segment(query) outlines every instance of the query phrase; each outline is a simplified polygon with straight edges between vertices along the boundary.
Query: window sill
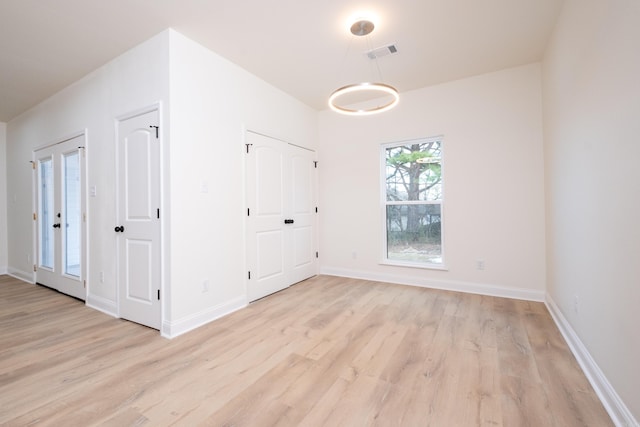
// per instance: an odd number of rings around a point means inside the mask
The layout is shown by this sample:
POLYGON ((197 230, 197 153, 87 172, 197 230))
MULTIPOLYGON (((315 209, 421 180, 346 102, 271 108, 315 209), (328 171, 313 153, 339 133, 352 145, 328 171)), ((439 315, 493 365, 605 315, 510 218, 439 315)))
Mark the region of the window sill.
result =
POLYGON ((443 264, 423 264, 407 262, 388 260, 384 260, 380 261, 379 265, 384 265, 400 267, 418 268, 419 269, 433 270, 448 271, 448 268, 443 264))

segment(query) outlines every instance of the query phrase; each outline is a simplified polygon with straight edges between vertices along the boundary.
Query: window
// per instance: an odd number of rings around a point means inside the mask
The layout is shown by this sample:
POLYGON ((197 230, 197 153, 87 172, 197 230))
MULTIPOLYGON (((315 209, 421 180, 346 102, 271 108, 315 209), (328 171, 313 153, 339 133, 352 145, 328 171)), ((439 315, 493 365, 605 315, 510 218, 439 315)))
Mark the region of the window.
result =
POLYGON ((382 148, 382 198, 383 218, 385 218, 383 263, 400 265, 443 268, 442 227, 443 183, 442 164, 442 137, 435 137, 398 143, 384 144, 382 148))

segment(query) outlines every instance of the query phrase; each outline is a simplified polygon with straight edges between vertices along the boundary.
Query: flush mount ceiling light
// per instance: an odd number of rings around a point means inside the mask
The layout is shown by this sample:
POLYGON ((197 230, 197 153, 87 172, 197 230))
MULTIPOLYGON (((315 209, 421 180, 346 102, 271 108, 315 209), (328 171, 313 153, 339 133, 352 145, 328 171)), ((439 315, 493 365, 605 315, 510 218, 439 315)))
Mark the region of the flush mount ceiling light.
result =
MULTIPOLYGON (((329 105, 332 110, 341 114, 362 116, 374 114, 390 110, 397 105, 399 98, 398 92, 393 86, 383 83, 363 82, 344 86, 334 91, 329 98, 329 105)), ((354 36, 362 37, 367 36, 374 30, 375 26, 372 21, 365 19, 359 19, 354 22, 349 29, 354 36)), ((380 80, 381 80, 379 66, 377 67, 380 80)), ((377 55, 374 59, 377 66, 377 55)))

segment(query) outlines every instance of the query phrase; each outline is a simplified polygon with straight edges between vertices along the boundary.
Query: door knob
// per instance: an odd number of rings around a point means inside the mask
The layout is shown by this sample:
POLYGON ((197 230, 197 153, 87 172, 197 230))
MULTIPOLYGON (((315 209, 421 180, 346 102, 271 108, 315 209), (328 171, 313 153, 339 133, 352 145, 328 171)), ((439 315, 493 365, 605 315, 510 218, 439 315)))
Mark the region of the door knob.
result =
POLYGON ((116 231, 114 232, 124 232, 124 226, 116 226, 114 230, 116 231))
POLYGON ((294 220, 292 219, 285 219, 284 222, 286 224, 293 224, 294 222, 294 220))
POLYGON ((61 224, 59 223, 55 223, 57 224, 53 224, 53 228, 60 228, 61 226, 61 224))

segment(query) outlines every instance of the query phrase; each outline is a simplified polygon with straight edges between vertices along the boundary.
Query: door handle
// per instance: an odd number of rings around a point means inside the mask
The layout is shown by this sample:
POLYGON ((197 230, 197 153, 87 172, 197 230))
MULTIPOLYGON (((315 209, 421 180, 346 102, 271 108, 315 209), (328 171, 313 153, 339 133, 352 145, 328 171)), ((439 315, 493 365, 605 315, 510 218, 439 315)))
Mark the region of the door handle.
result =
POLYGON ((114 232, 124 232, 124 226, 116 226, 114 230, 116 231, 114 232))
POLYGON ((53 224, 53 228, 60 228, 61 226, 61 224, 59 223, 55 223, 57 224, 53 224))
POLYGON ((292 219, 285 219, 284 222, 286 224, 293 224, 294 222, 294 220, 292 219))

